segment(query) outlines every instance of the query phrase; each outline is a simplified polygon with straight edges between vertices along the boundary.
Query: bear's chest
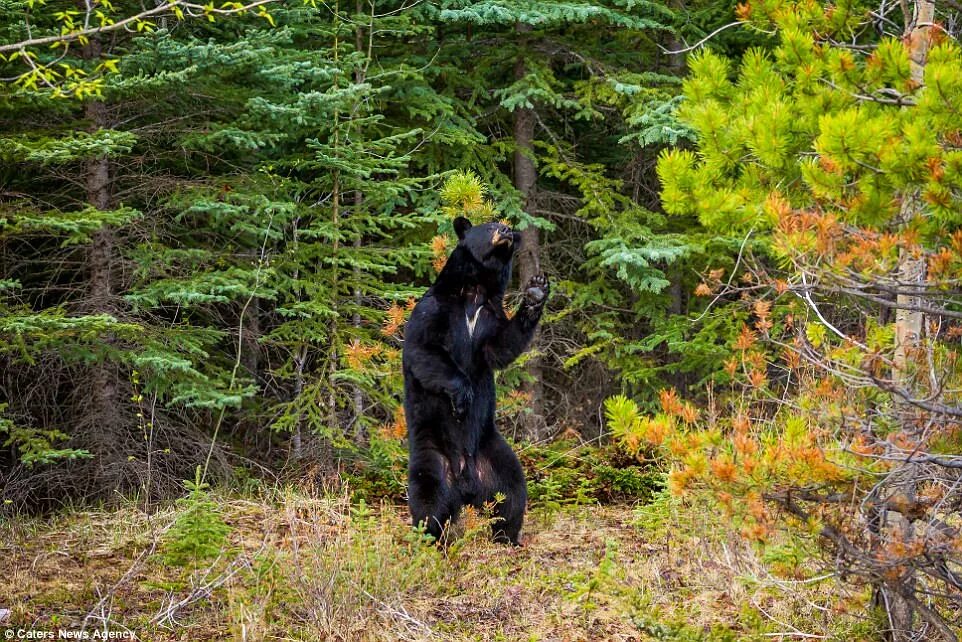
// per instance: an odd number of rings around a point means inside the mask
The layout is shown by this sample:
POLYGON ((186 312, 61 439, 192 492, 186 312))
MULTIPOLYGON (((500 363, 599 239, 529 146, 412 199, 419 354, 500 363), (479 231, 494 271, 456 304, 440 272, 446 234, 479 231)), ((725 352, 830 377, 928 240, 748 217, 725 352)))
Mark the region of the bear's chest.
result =
POLYGON ((455 343, 477 347, 493 334, 496 324, 494 316, 488 306, 482 307, 468 307, 454 312, 449 320, 449 326, 453 331, 455 343))
POLYGON ((496 320, 488 304, 478 307, 465 307, 461 324, 469 340, 473 344, 482 342, 491 335, 496 324, 496 320))
POLYGON ((487 300, 479 293, 469 292, 458 305, 452 310, 448 320, 450 329, 449 342, 449 348, 460 366, 470 368, 481 358, 479 352, 485 342, 495 334, 497 327, 497 319, 491 307, 491 302, 487 300))

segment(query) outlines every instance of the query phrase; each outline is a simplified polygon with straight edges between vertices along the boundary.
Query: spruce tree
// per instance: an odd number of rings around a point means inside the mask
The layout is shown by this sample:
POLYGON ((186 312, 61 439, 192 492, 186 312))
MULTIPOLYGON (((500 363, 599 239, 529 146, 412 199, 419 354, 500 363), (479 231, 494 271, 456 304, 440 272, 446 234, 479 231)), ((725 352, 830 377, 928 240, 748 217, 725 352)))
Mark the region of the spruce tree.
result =
MULTIPOLYGON (((518 276, 521 282, 543 269, 569 283, 572 293, 588 276, 574 268, 584 262, 583 238, 597 234, 589 209, 599 202, 632 209, 632 203, 621 198, 622 184, 611 178, 624 158, 616 143, 625 132, 619 116, 606 99, 614 94, 638 91, 648 84, 661 82, 658 75, 641 75, 645 57, 656 51, 655 41, 670 25, 673 13, 659 3, 579 2, 448 1, 419 9, 425 17, 438 25, 437 89, 446 96, 457 97, 459 113, 472 120, 488 144, 472 146, 458 164, 477 173, 488 186, 505 217, 523 231, 522 248, 518 258, 518 276), (570 244, 546 243, 545 234, 557 228, 562 237, 580 240, 570 244), (604 149, 604 162, 586 163, 586 155, 604 149)), ((548 339, 537 344, 524 363, 519 383, 529 400, 522 431, 530 440, 547 437, 549 424, 561 423, 563 406, 544 403, 545 390, 569 388, 562 350, 548 339)), ((542 331, 552 333, 550 314, 542 331)))
POLYGON ((277 307, 264 328, 264 346, 273 355, 271 376, 283 384, 283 392, 269 396, 268 414, 275 429, 292 432, 292 454, 299 459, 307 453, 306 435, 321 436, 323 443, 349 448, 379 438, 378 429, 395 421, 400 407, 400 336, 407 304, 424 290, 412 281, 430 273, 430 241, 441 218, 432 184, 438 181, 430 160, 436 149, 472 140, 473 132, 452 125, 452 106, 430 88, 423 75, 430 58, 405 48, 422 30, 401 5, 336 6, 329 20, 294 24, 296 45, 311 42, 310 50, 292 49, 276 62, 274 73, 295 74, 309 61, 312 76, 251 104, 250 124, 263 135, 280 137, 261 166, 278 198, 286 200, 292 215, 281 229, 285 251, 275 258, 277 307))
MULTIPOLYGON (((80 50, 70 49, 71 65, 92 75, 109 60, 110 68, 92 92, 65 96, 60 86, 4 86, 2 237, 5 287, 1 319, 8 444, 17 455, 6 470, 9 480, 21 479, 22 487, 8 487, 12 498, 52 499, 62 492, 104 495, 117 489, 167 492, 207 451, 206 428, 211 414, 240 404, 254 390, 235 368, 230 330, 244 302, 264 288, 264 267, 250 261, 266 232, 246 222, 264 204, 236 203, 229 195, 236 173, 250 171, 250 143, 225 127, 252 90, 237 91, 237 79, 264 65, 272 45, 288 36, 252 16, 239 39, 236 25, 193 22, 183 28, 109 40, 91 37, 80 50), (35 461, 39 450, 53 456, 83 457, 72 468, 48 470, 36 478, 22 475, 19 467, 35 461), (194 197, 199 191, 210 195, 209 203, 194 197)), ((230 465, 219 458, 221 472, 230 465)))

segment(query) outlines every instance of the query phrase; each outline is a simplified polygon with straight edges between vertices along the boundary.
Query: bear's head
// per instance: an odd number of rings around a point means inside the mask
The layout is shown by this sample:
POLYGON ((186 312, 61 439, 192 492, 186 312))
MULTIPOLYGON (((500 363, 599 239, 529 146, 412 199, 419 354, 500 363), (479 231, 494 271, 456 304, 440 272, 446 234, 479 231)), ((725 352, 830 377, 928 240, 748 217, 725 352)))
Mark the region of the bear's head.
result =
POLYGON ((510 280, 512 267, 512 258, 521 245, 521 235, 504 224, 492 222, 474 226, 465 217, 459 217, 453 222, 459 243, 446 262, 432 287, 435 294, 451 296, 463 296, 466 291, 478 285, 484 299, 494 300, 503 295, 510 280))
POLYGON ((499 222, 492 222, 473 226, 469 220, 463 217, 458 217, 454 222, 454 228, 459 240, 458 246, 465 249, 470 256, 483 270, 500 273, 506 268, 510 271, 510 264, 516 250, 520 245, 521 235, 506 225, 499 222))

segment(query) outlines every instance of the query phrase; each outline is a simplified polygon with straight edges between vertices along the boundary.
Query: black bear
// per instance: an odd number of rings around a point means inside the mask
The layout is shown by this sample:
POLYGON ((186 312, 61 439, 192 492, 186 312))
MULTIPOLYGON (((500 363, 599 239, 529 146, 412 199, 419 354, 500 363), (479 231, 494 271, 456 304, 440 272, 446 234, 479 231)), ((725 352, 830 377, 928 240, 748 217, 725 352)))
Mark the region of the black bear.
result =
POLYGON ((497 222, 474 226, 462 216, 453 222, 459 242, 431 287, 416 305, 406 326, 403 350, 404 404, 409 440, 409 505, 415 527, 423 524, 428 533, 439 539, 446 524, 457 517, 464 505, 481 506, 498 498, 493 532, 494 540, 518 545, 527 497, 526 481, 519 460, 495 427, 495 395, 494 370, 506 367, 529 346, 549 293, 548 282, 544 275, 535 276, 526 284, 522 304, 510 321, 503 310, 503 297, 511 275, 512 258, 520 243, 520 234, 497 222))

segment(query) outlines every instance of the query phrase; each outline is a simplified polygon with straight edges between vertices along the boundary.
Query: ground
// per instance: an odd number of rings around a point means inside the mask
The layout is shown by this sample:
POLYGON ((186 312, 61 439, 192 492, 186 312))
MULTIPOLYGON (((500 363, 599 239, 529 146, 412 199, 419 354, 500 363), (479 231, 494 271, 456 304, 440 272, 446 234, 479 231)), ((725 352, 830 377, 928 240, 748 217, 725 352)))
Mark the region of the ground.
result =
POLYGON ((183 502, 148 514, 132 504, 101 511, 67 511, 51 518, 20 518, 0 523, 0 608, 13 610, 7 626, 38 630, 69 628, 131 630, 142 640, 680 640, 874 639, 858 632, 868 627, 844 612, 848 603, 856 613, 865 596, 843 594, 823 582, 777 578, 767 572, 751 545, 712 525, 697 508, 662 504, 536 508, 530 513, 521 549, 490 543, 484 516, 469 514, 459 537, 444 550, 425 543, 408 526, 406 508, 386 503, 375 508, 349 499, 346 493, 320 494, 289 490, 245 498, 205 495, 201 502, 183 502))

